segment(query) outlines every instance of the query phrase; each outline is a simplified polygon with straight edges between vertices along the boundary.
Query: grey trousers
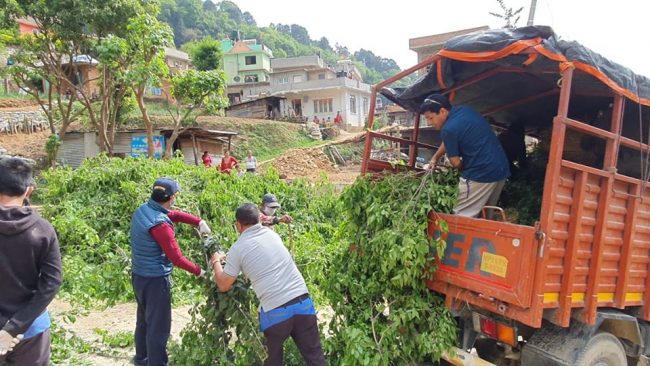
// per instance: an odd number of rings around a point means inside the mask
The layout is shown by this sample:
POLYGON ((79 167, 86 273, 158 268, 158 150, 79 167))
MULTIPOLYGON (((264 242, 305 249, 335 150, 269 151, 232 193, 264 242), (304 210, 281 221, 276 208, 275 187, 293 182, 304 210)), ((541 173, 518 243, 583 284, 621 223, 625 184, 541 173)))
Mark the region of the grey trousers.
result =
POLYGON ((496 205, 504 185, 505 180, 487 183, 483 183, 467 180, 461 177, 459 181, 459 191, 456 205, 453 210, 456 215, 470 217, 478 217, 483 207, 487 205, 492 206, 496 205))
POLYGON ((14 349, 9 353, 3 356, 0 356, 0 366, 8 365, 23 366, 49 366, 51 337, 49 329, 38 335, 18 343, 14 349))

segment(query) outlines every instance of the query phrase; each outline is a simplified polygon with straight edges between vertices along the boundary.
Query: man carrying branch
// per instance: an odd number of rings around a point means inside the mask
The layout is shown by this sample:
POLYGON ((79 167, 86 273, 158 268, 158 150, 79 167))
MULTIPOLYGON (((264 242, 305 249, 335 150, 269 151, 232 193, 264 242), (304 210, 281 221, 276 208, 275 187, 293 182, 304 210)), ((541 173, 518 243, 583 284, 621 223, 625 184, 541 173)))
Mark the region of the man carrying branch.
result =
POLYGON ((429 125, 441 131, 442 143, 430 161, 430 169, 434 168, 439 159, 446 153, 452 166, 460 171, 459 191, 456 205, 453 210, 455 214, 470 217, 477 217, 485 205, 496 205, 506 180, 510 175, 508 160, 500 143, 490 125, 478 112, 467 106, 452 106, 446 97, 440 94, 432 94, 427 97, 420 106, 420 113, 424 115, 429 125))

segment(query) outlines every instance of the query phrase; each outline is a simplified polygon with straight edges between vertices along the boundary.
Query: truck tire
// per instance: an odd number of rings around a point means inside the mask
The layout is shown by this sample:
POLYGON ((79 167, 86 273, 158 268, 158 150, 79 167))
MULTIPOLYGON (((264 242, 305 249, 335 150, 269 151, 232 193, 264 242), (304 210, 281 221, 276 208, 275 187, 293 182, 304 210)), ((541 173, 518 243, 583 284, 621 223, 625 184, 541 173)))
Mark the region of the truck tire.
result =
POLYGON ((611 334, 606 332, 599 332, 590 339, 576 359, 575 366, 623 366, 627 365, 627 361, 626 354, 618 338, 611 334))

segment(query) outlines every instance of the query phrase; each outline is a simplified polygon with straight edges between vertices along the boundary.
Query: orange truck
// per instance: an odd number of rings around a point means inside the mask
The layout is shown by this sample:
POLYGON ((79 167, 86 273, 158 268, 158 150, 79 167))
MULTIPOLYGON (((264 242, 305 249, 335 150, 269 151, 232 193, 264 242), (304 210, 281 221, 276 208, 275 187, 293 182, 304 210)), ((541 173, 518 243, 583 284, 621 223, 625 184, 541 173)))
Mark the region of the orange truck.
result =
POLYGON ((489 30, 453 38, 429 58, 374 87, 370 108, 372 112, 379 94, 413 113, 413 127, 396 136, 372 131, 374 116, 370 112, 362 174, 394 169, 394 165, 376 158, 372 151, 389 146, 408 156, 407 167, 417 169, 416 161, 430 158, 440 142, 439 133, 421 123, 417 107, 431 92, 447 95, 454 105, 469 105, 481 113, 498 130, 507 130, 512 124, 523 124, 528 143, 536 140, 547 160, 541 197, 536 197, 540 203, 538 221, 530 226, 509 222, 503 214, 500 219, 471 218, 431 212, 429 234, 436 235, 439 218, 447 222, 449 231, 442 234, 447 244, 443 257, 438 259, 435 277, 426 285, 441 296, 458 321, 458 346, 444 358, 455 365, 648 365, 650 357, 650 161, 650 81, 578 44, 559 40, 549 27, 537 26, 509 30, 489 30), (393 87, 395 82, 418 71, 420 79, 406 88, 393 87))

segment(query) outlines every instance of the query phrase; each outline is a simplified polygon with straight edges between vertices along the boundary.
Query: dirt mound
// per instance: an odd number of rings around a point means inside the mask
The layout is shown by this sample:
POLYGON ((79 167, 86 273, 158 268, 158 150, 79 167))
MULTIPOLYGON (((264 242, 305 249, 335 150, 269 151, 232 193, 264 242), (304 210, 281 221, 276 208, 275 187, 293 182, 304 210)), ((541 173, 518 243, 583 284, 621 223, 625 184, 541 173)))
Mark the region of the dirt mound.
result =
POLYGON ((17 155, 27 157, 38 161, 44 159, 46 155, 45 150, 45 144, 50 134, 49 129, 44 131, 28 134, 19 133, 17 134, 8 134, 0 133, 0 147, 6 149, 10 155, 17 155))
POLYGON ((38 104, 36 101, 27 99, 4 99, 0 100, 0 109, 19 108, 38 106, 38 104))
POLYGON ((272 165, 279 173, 281 177, 285 177, 291 179, 303 177, 317 179, 321 173, 329 174, 338 173, 341 171, 334 166, 320 149, 291 149, 286 151, 283 155, 269 162, 268 165, 272 165))

